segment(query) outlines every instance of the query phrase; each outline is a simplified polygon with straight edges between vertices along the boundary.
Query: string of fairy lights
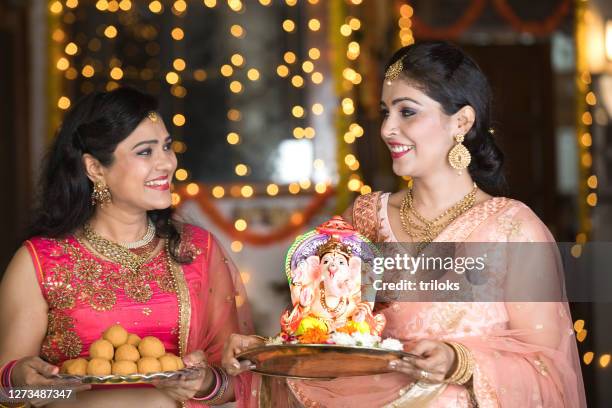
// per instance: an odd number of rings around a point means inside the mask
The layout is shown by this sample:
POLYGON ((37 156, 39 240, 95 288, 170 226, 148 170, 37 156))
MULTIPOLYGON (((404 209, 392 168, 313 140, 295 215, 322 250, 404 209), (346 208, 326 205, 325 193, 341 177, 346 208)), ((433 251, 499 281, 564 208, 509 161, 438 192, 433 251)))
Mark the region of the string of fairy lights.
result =
POLYGON ((399 8, 398 29, 399 27, 398 35, 400 42, 401 46, 407 46, 414 43, 414 39, 412 29, 412 21, 411 17, 413 16, 414 12, 413 8, 408 4, 402 4, 399 8))
MULTIPOLYGON (((320 58, 320 50, 313 48, 308 53, 311 60, 304 61, 301 65, 302 73, 297 66, 296 52, 290 50, 285 52, 283 56, 284 63, 279 65, 276 69, 278 77, 289 80, 294 88, 299 91, 305 87, 304 74, 309 75, 313 85, 320 85, 324 79, 323 74, 315 70, 314 61, 320 58), (291 73, 292 68, 299 72, 291 73)), ((258 81, 262 75, 258 67, 249 67, 244 56, 239 53, 235 53, 219 69, 220 74, 228 80, 229 91, 234 94, 241 94, 247 85, 240 80, 246 70, 246 79, 253 82, 258 81)), ((210 189, 210 193, 214 198, 219 199, 227 195, 236 198, 252 198, 255 193, 255 187, 248 184, 232 186, 227 192, 225 187, 221 185, 214 186, 210 189)), ((314 127, 297 127, 293 128, 293 136, 297 139, 313 139, 316 133, 314 127)), ((297 194, 304 190, 308 190, 311 186, 310 180, 305 179, 298 182, 290 183, 287 187, 289 194, 297 194)), ((247 31, 241 24, 232 24, 229 30, 229 34, 236 39, 246 39, 247 31)), ((239 124, 242 119, 242 114, 239 107, 230 107, 227 113, 227 117, 230 123, 239 124)), ((249 164, 240 162, 234 164, 234 172, 239 178, 249 175, 251 171, 249 164)), ((294 34, 298 31, 297 25, 293 19, 285 19, 282 23, 282 29, 287 35, 294 34)), ((230 145, 237 145, 241 143, 243 137, 238 130, 233 130, 226 135, 226 142, 230 145)), ((227 6, 238 15, 245 11, 245 4, 239 0, 227 0, 227 6)), ((292 117, 297 121, 306 118, 306 109, 300 105, 295 105, 291 110, 292 117)), ((275 196, 281 192, 278 184, 270 183, 265 188, 265 193, 269 196, 275 196)), ((197 183, 188 183, 186 190, 188 195, 195 196, 201 191, 197 183)), ((187 169, 178 169, 176 175, 177 181, 186 181, 190 177, 187 169)), ((318 19, 311 19, 308 23, 309 30, 315 32, 322 28, 318 19)), ((315 192, 323 194, 331 183, 327 183, 317 183, 314 187, 315 192)), ((322 103, 315 103, 312 107, 313 114, 318 115, 322 114, 324 109, 322 103)), ((209 8, 218 7, 217 0, 206 0, 203 5, 209 8)), ((246 228, 244 220, 236 220, 236 229, 243 232, 246 228)), ((268 7, 272 4, 271 0, 258 0, 261 6, 268 7)), ((324 166, 322 159, 316 159, 313 164, 315 168, 324 166)), ((297 5, 297 0, 286 0, 286 6, 293 7, 297 5)), ((178 204, 181 199, 179 193, 174 193, 174 203, 178 204)), ((319 0, 308 0, 311 5, 317 4, 319 0)))
MULTIPOLYGON (((173 55, 170 67, 161 67, 159 59, 160 46, 155 40, 159 34, 154 26, 148 26, 142 34, 150 39, 145 48, 151 59, 145 68, 135 73, 128 73, 124 67, 121 59, 113 55, 108 62, 108 69, 100 60, 93 60, 82 67, 80 74, 84 79, 105 74, 109 77, 104 89, 111 90, 117 88, 122 79, 139 78, 148 81, 146 89, 154 91, 157 87, 148 87, 161 77, 169 86, 169 91, 175 101, 172 115, 173 133, 177 138, 172 147, 178 154, 185 153, 187 146, 180 136, 188 119, 181 103, 188 90, 183 84, 190 74, 197 81, 203 81, 215 73, 200 69, 189 70, 189 63, 182 54, 186 34, 183 21, 189 7, 223 8, 224 4, 238 16, 245 12, 246 4, 239 0, 228 0, 224 2, 205 0, 200 4, 189 3, 183 0, 168 2, 154 0, 147 3, 148 10, 155 15, 162 15, 170 10, 174 16, 173 25, 169 32, 173 46, 173 55)), ((365 193, 371 192, 371 188, 363 183, 358 172, 360 165, 350 145, 365 133, 362 127, 355 119, 354 87, 361 83, 362 77, 357 68, 360 46, 358 40, 349 38, 361 28, 361 20, 344 12, 341 23, 327 28, 328 34, 346 42, 346 59, 338 59, 343 66, 341 77, 333 76, 334 82, 339 82, 342 95, 339 112, 343 136, 339 141, 339 155, 340 190, 365 193)), ((308 177, 281 187, 273 182, 266 185, 264 191, 256 192, 257 187, 244 182, 229 186, 217 185, 206 188, 193 180, 188 169, 178 168, 175 175, 177 181, 185 184, 184 194, 194 197, 200 194, 209 194, 217 200, 226 196, 246 199, 254 197, 258 193, 272 197, 282 193, 283 188, 292 195, 308 192, 323 194, 331 187, 331 178, 313 183, 308 177)), ((282 61, 275 69, 275 74, 278 79, 287 81, 296 92, 303 92, 308 87, 322 86, 327 79, 318 64, 323 55, 319 48, 311 47, 301 57, 299 50, 282 50, 282 61)), ((226 79, 229 90, 232 94, 241 94, 250 82, 258 81, 262 75, 262 67, 249 66, 244 56, 237 52, 219 67, 219 74, 226 79)), ((289 110, 296 126, 291 130, 294 139, 314 139, 317 133, 315 127, 309 125, 309 116, 320 116, 328 109, 320 102, 314 102, 311 106, 295 105, 289 110)), ((295 19, 285 18, 280 27, 286 36, 304 36, 325 33, 325 28, 318 18, 310 18, 302 28, 295 19)), ((57 61, 57 68, 66 72, 65 79, 72 80, 80 75, 69 59, 83 52, 75 42, 65 43, 64 56, 57 61)), ((134 9, 131 1, 99 0, 94 4, 98 12, 112 14, 130 13, 134 9)), ((226 141, 229 145, 239 145, 245 136, 239 130, 242 114, 238 105, 228 109, 227 120, 237 128, 227 134, 226 141)), ((111 42, 121 34, 120 24, 108 24, 98 30, 100 37, 89 41, 89 51, 98 51, 102 46, 101 40, 111 42)), ((55 1, 50 6, 51 13, 63 16, 67 24, 65 8, 77 8, 79 0, 55 1)), ((241 40, 247 38, 247 30, 243 25, 236 23, 230 26, 229 35, 235 39, 241 40)), ((235 175, 239 178, 247 176, 251 173, 250 164, 240 162, 232 164, 235 175)), ((67 110, 72 102, 69 96, 60 95, 57 106, 62 110, 67 110)), ((240 218, 233 221, 235 229, 240 232, 246 231, 248 227, 247 220, 240 218)), ((322 158, 315 158, 312 165, 315 170, 325 169, 326 164, 322 158)), ((181 192, 173 192, 173 205, 179 205, 182 199, 181 192)), ((308 7, 326 7, 318 0, 308 0, 308 7)), ((89 82, 83 82, 82 92, 86 93, 95 89, 89 82)), ((258 0, 259 6, 268 7, 272 6, 272 0, 258 0)), ((298 5, 298 0, 285 0, 286 7, 292 8, 298 5)), ((349 7, 360 6, 361 0, 350 0, 349 7)), ((235 240, 233 249, 240 250, 243 244, 235 240)), ((65 34, 57 36, 57 43, 64 43, 65 34)), ((292 221, 299 219, 299 214, 293 214, 292 221)), ((254 1, 249 7, 258 5, 254 1)))
MULTIPOLYGON (((352 145, 356 140, 364 135, 364 128, 357 122, 355 102, 358 94, 357 87, 361 84, 363 79, 359 69, 359 59, 361 55, 361 46, 356 34, 363 27, 360 19, 351 14, 360 12, 357 10, 349 10, 338 30, 339 30, 345 51, 345 59, 341 60, 346 66, 342 68, 342 78, 340 82, 341 94, 341 112, 348 126, 343 129, 342 141, 346 144, 339 151, 339 162, 343 163, 349 173, 346 185, 349 191, 365 194, 372 192, 371 187, 363 182, 359 173, 360 163, 352 151, 352 145)), ((351 1, 352 6, 361 6, 362 0, 351 1)))
MULTIPOLYGON (((578 212, 579 229, 576 238, 576 242, 570 251, 574 257, 581 257, 582 247, 589 239, 592 229, 592 210, 596 207, 598 199, 596 191, 599 183, 593 169, 593 160, 591 152, 592 138, 590 131, 593 120, 591 110, 597 103, 596 95, 591 89, 591 77, 588 67, 587 52, 587 39, 586 30, 587 26, 588 0, 576 1, 575 16, 576 72, 576 133, 579 159, 578 212)), ((606 352, 597 354, 592 351, 587 351, 582 355, 582 360, 585 365, 589 365, 594 361, 598 361, 600 367, 605 368, 610 364, 611 354, 606 352)), ((574 321, 574 328, 578 342, 584 342, 587 336, 586 322, 582 319, 574 321)))
POLYGON ((362 0, 351 0, 344 2, 329 2, 330 28, 329 42, 336 55, 332 62, 331 70, 334 80, 334 89, 340 103, 337 109, 335 124, 337 137, 336 152, 340 188, 336 195, 336 206, 337 212, 341 212, 349 205, 354 192, 365 194, 372 191, 371 187, 364 183, 359 172, 360 163, 353 152, 353 145, 357 139, 364 135, 364 130, 357 120, 356 103, 359 93, 359 87, 363 80, 360 70, 361 45, 359 40, 362 23, 359 17, 363 12, 362 7, 362 0))

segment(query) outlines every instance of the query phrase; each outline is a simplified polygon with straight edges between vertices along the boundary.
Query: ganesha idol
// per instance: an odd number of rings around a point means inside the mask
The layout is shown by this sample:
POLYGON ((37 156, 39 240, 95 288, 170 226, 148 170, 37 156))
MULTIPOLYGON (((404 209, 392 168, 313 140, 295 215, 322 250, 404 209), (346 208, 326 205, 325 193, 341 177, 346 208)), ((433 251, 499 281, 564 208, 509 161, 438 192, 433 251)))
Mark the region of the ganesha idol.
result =
POLYGON ((380 336, 385 324, 384 315, 374 315, 372 311, 374 302, 362 301, 362 267, 367 266, 373 257, 373 245, 341 217, 336 216, 314 230, 299 237, 288 251, 285 268, 290 287, 292 307, 281 316, 281 331, 287 337, 299 337, 313 328, 329 334, 337 331, 350 333, 359 332, 380 336))

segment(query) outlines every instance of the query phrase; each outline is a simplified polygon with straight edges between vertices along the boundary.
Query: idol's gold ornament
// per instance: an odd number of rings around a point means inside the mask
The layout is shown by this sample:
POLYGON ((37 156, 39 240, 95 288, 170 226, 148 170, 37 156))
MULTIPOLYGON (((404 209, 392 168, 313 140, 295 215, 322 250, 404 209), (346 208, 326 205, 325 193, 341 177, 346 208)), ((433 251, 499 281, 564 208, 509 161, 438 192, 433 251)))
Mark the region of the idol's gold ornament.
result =
POLYGON ((153 122, 157 122, 158 118, 158 116, 156 112, 154 111, 150 111, 147 113, 147 117, 153 122))
POLYGON ((344 297, 341 298, 336 306, 337 307, 332 308, 328 305, 326 299, 324 283, 322 281, 319 288, 320 290, 320 304, 326 311, 332 315, 340 314, 343 313, 346 307, 347 303, 347 299, 344 297), (339 314, 339 311, 343 311, 341 312, 339 314))
POLYGON ((409 189, 403 199, 400 208, 400 217, 403 230, 409 235, 413 242, 417 243, 417 251, 422 250, 427 244, 431 242, 452 222, 471 208, 475 203, 478 187, 474 182, 472 190, 457 203, 438 216, 434 220, 429 220, 422 216, 414 207, 412 189, 409 189))
POLYGON ((97 205, 103 206, 107 204, 111 203, 111 197, 112 199, 111 193, 109 189, 104 182, 100 181, 95 181, 93 187, 93 191, 91 195, 91 203, 94 207, 97 205))
POLYGON ((458 174, 461 175, 462 174, 462 170, 468 167, 471 161, 471 155, 468 149, 463 144, 464 139, 464 135, 460 134, 455 136, 456 145, 451 149, 448 155, 448 160, 450 165, 455 169, 459 170, 458 174))
POLYGON ((387 84, 387 85, 391 85, 391 83, 399 77, 403 70, 403 65, 402 58, 400 58, 390 66, 389 67, 385 73, 385 80, 387 84))

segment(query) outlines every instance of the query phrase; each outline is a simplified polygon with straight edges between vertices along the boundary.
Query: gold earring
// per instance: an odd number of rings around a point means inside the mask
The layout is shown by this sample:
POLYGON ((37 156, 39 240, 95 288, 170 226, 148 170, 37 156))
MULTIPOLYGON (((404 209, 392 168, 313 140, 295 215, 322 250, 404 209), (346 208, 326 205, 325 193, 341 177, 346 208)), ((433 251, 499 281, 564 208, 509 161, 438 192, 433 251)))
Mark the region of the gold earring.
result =
POLYGON ((100 181, 95 181, 93 191, 91 197, 91 202, 94 207, 97 205, 103 206, 111 202, 111 193, 108 187, 104 183, 100 181))
POLYGON ((471 161, 471 155, 467 148, 463 144, 464 139, 464 135, 459 134, 455 136, 456 145, 451 149, 448 155, 448 160, 450 165, 455 169, 459 170, 458 174, 461 175, 462 174, 462 170, 468 167, 471 161))

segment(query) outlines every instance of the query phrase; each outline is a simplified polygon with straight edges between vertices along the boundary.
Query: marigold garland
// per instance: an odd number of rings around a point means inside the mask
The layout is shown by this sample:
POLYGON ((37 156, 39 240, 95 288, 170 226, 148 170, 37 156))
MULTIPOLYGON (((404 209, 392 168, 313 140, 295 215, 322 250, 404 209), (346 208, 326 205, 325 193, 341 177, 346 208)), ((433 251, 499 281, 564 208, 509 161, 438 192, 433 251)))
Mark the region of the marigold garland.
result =
POLYGON ((326 331, 319 328, 310 328, 303 333, 299 338, 299 342, 303 344, 323 344, 327 342, 329 338, 329 334, 326 331))
POLYGON ((493 0, 493 4, 501 17, 509 23, 516 31, 529 33, 538 36, 545 36, 550 34, 558 27, 562 20, 568 13, 570 9, 570 0, 563 0, 552 14, 540 22, 531 21, 527 22, 518 17, 506 0, 493 0))
MULTIPOLYGON (((570 9, 570 0, 562 0, 552 14, 541 21, 524 21, 517 15, 509 4, 507 0, 492 0, 493 5, 498 14, 515 30, 519 32, 526 32, 536 36, 545 36, 550 34, 559 26, 563 19, 568 13, 570 9)), ((433 27, 425 23, 416 16, 416 12, 412 17, 416 36, 431 39, 455 39, 464 33, 482 14, 486 5, 489 0, 473 0, 464 13, 452 24, 446 27, 440 28, 433 27)))
POLYGON ((481 15, 488 0, 473 0, 463 15, 454 23, 448 27, 442 28, 434 28, 421 21, 415 14, 412 17, 415 35, 420 37, 424 37, 430 39, 453 39, 458 37, 466 31, 481 15))
POLYGON ((329 186, 323 194, 316 194, 302 212, 299 222, 293 222, 290 220, 284 225, 269 233, 259 233, 248 231, 237 231, 232 220, 228 220, 220 211, 212 200, 208 197, 208 193, 204 187, 200 186, 199 193, 195 195, 189 195, 186 191, 186 187, 182 187, 179 192, 184 199, 180 201, 179 208, 186 199, 194 200, 206 215, 210 218, 217 227, 234 240, 238 240, 253 245, 259 246, 268 245, 295 237, 303 227, 309 223, 313 216, 317 214, 330 197, 334 195, 335 190, 329 186))

